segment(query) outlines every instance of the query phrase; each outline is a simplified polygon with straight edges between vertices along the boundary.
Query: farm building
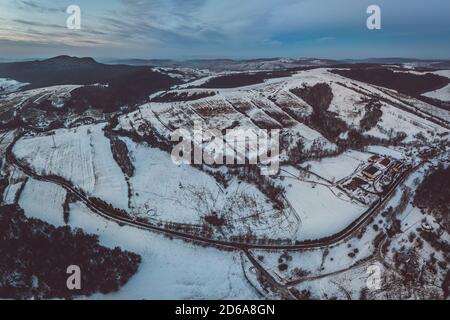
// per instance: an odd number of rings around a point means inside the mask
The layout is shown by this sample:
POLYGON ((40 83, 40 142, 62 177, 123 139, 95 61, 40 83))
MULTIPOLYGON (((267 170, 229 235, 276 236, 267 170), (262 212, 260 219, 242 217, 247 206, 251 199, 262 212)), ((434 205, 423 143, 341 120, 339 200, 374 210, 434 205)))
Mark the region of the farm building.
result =
POLYGON ((357 177, 354 177, 351 182, 344 186, 346 188, 349 190, 354 191, 361 186, 363 186, 367 184, 368 183, 364 180, 357 177))
POLYGON ((391 160, 387 158, 384 159, 378 163, 382 166, 385 167, 389 166, 389 165, 391 162, 391 160))
POLYGON ((393 168, 392 169, 393 171, 398 173, 399 172, 401 171, 404 165, 402 162, 397 162, 393 168))
POLYGON ((363 175, 370 179, 374 179, 377 175, 379 171, 379 169, 374 166, 370 166, 368 167, 362 171, 363 175))

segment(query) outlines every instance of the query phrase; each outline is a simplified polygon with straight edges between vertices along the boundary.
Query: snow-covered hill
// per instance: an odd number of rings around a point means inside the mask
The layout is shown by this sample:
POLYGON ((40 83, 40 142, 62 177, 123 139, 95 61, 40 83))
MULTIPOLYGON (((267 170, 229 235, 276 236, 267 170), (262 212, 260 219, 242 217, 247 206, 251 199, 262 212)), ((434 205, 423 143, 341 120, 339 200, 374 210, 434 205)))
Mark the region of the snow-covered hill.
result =
MULTIPOLYGON (((285 65, 295 65, 301 61, 274 59, 261 61, 242 61, 227 70, 220 70, 226 61, 213 72, 184 66, 157 67, 153 70, 181 80, 177 84, 138 100, 123 100, 120 94, 111 96, 109 85, 58 85, 17 92, 24 84, 10 80, 0 81, 0 119, 0 203, 21 205, 27 216, 42 219, 57 226, 70 225, 99 235, 102 245, 113 247, 117 245, 140 254, 143 259, 142 268, 123 290, 105 298, 257 298, 255 288, 269 298, 284 295, 259 288, 269 285, 260 279, 258 268, 264 268, 287 289, 286 281, 297 280, 309 274, 325 277, 327 273, 347 272, 379 258, 383 237, 399 224, 405 231, 414 230, 424 217, 403 195, 410 196, 428 171, 449 160, 450 111, 434 99, 448 101, 445 93, 448 87, 414 95, 347 77, 340 73, 353 67, 323 67, 327 62, 308 60, 309 66, 287 70, 285 65), (178 128, 192 133, 196 123, 220 133, 234 128, 253 133, 274 129, 280 130, 280 170, 270 176, 260 176, 261 163, 240 165, 179 164, 172 160, 173 134, 178 128), (137 230, 138 223, 170 231, 169 236, 179 233, 203 239, 204 246, 210 241, 231 243, 233 250, 250 244, 254 246, 273 246, 274 250, 261 249, 246 251, 247 255, 207 248, 152 234, 147 230, 137 230), (322 244, 349 231, 353 232, 328 247, 322 244), (353 231, 353 225, 368 214, 370 218, 353 231), (99 214, 99 208, 114 214, 107 219, 99 214), (259 267, 248 259, 253 253, 260 263, 259 267), (128 222, 115 222, 118 214, 128 222), (396 221, 397 215, 412 225, 396 221), (95 105, 100 91, 101 107, 95 105), (110 102, 115 108, 104 108, 110 102), (401 179, 410 174, 405 184, 401 179)), ((428 72, 381 65, 390 72, 411 73, 420 77, 428 72)), ((211 143, 194 139, 193 144, 207 154, 212 152, 211 143)), ((247 160, 258 160, 257 150, 248 147, 243 157, 247 160)), ((226 146, 239 154, 237 144, 225 142, 226 146)), ((433 73, 448 78, 449 72, 440 70, 433 73)), ((318 295, 320 290, 313 286, 309 290, 318 295)), ((302 285, 294 284, 288 289, 301 289, 302 285)), ((126 85, 132 91, 135 84, 131 82, 126 85)))

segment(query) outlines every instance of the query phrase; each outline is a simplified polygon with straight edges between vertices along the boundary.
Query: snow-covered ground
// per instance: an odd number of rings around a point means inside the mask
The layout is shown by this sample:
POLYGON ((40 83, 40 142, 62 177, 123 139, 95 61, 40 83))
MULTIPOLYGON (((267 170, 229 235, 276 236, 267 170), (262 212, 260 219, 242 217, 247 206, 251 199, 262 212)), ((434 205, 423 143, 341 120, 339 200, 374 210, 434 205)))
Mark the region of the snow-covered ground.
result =
MULTIPOLYGON (((326 67, 312 70, 300 71, 289 77, 269 79, 262 83, 238 88, 216 89, 217 95, 193 101, 168 103, 151 103, 141 106, 139 110, 123 116, 119 120, 118 128, 137 132, 141 124, 149 124, 163 136, 167 136, 176 128, 191 128, 194 120, 202 120, 207 127, 222 130, 228 128, 235 123, 244 128, 271 127, 283 126, 283 133, 289 136, 300 135, 307 149, 314 142, 322 144, 324 149, 333 149, 333 145, 314 130, 307 127, 301 119, 309 116, 313 110, 307 103, 295 95, 289 90, 326 82, 333 91, 333 99, 328 110, 334 113, 351 127, 358 128, 366 112, 365 106, 367 99, 383 99, 381 110, 383 114, 380 123, 365 134, 380 138, 391 138, 402 131, 408 135, 404 142, 414 141, 416 134, 420 133, 430 140, 438 133, 442 133, 445 129, 423 118, 431 115, 450 122, 450 112, 390 90, 345 78, 330 72, 326 67), (408 109, 422 116, 418 116, 402 109, 408 109)), ((185 89, 194 92, 199 89, 185 89)))
MULTIPOLYGON (((318 239, 333 235, 339 232, 349 225, 363 213, 368 208, 354 202, 340 190, 334 187, 326 186, 316 182, 303 181, 299 179, 286 175, 284 179, 280 181, 286 189, 286 198, 299 215, 301 220, 301 227, 297 234, 296 240, 311 240, 318 239)), ((293 168, 284 168, 295 176, 299 176, 301 174, 293 168)))
POLYGON ((301 166, 304 168, 309 167, 311 168, 308 170, 332 182, 336 182, 350 175, 358 169, 363 163, 367 163, 368 158, 372 155, 361 152, 353 150, 349 150, 336 157, 329 157, 317 160, 304 162, 301 166))
POLYGON ((97 197, 120 209, 128 210, 128 188, 123 174, 113 157, 109 140, 104 135, 102 130, 105 124, 82 126, 72 129, 60 129, 55 131, 54 142, 51 135, 24 137, 16 143, 13 151, 17 158, 28 162, 38 174, 59 176, 71 182, 91 196, 97 197))
POLYGON ((206 195, 211 194, 215 196, 222 193, 214 178, 188 165, 177 165, 172 162, 169 154, 157 149, 134 143, 130 138, 124 138, 129 150, 130 157, 136 172, 130 180, 130 184, 132 192, 131 203, 131 212, 139 216, 180 223, 201 224, 204 216, 209 214, 208 207, 199 203, 202 199, 207 201, 206 195))
POLYGON ((80 85, 59 85, 55 86, 51 86, 37 89, 32 89, 21 92, 15 92, 10 94, 5 97, 6 101, 14 101, 18 104, 22 103, 28 99, 32 99, 32 102, 36 104, 48 99, 54 107, 61 107, 64 103, 64 101, 70 97, 72 91, 80 87, 80 85))
POLYGON ((16 182, 18 183, 10 184, 8 185, 4 192, 3 197, 3 202, 6 204, 13 204, 16 198, 16 196, 20 190, 21 186, 22 186, 23 182, 16 182))
POLYGON ((121 227, 112 222, 106 221, 93 214, 81 204, 77 203, 71 206, 71 226, 81 228, 87 232, 100 235, 100 244, 113 248, 119 246, 124 249, 140 254, 142 258, 142 262, 138 272, 119 292, 107 295, 96 295, 91 298, 104 299, 258 299, 256 292, 246 281, 243 275, 239 252, 226 252, 211 248, 205 248, 197 246, 178 240, 173 240, 145 231, 125 226, 121 227))
POLYGON ((15 130, 10 130, 12 131, 1 132, 0 135, 0 150, 3 155, 5 151, 6 153, 6 149, 13 140, 15 136, 15 130))
MULTIPOLYGON (((374 240, 379 233, 369 226, 360 239, 356 236, 332 246, 306 250, 296 251, 274 250, 270 251, 266 250, 251 250, 252 254, 256 257, 264 257, 260 262, 266 270, 272 273, 282 281, 292 281, 307 276, 311 277, 333 273, 346 269, 370 259, 375 252, 374 240), (286 270, 280 270, 278 266, 282 263, 287 265, 286 270), (282 258, 287 253, 289 258, 282 258), (300 269, 303 274, 298 274, 300 269)), ((381 224, 378 220, 373 223, 380 225, 385 224, 385 219, 380 217, 381 224)))
POLYGON ((397 150, 393 147, 375 146, 369 146, 367 147, 367 151, 373 153, 383 156, 387 156, 399 160, 403 159, 406 156, 401 151, 397 150))
POLYGON ((423 96, 436 99, 443 101, 450 101, 450 84, 438 90, 428 92, 423 94, 423 96))
POLYGON ((450 70, 437 70, 439 71, 435 71, 431 72, 431 73, 445 77, 449 78, 450 80, 450 70))
MULTIPOLYGON (((226 188, 205 172, 191 166, 174 164, 168 153, 124 137, 135 172, 127 179, 113 157, 110 142, 103 133, 104 123, 56 130, 53 135, 39 134, 26 136, 18 141, 13 151, 17 158, 26 162, 39 174, 50 174, 62 177, 87 193, 128 212, 134 216, 155 222, 206 225, 205 217, 213 214, 227 219, 226 227, 214 227, 214 237, 226 238, 250 234, 273 239, 312 240, 331 236, 343 230, 367 210, 368 206, 350 199, 348 193, 334 185, 362 167, 373 153, 399 160, 406 156, 402 148, 371 146, 364 152, 349 150, 338 156, 311 161, 301 164, 305 171, 290 166, 282 168, 282 175, 273 180, 286 189, 287 210, 276 210, 270 200, 255 185, 232 178, 226 188)), ((202 120, 208 127, 222 130, 235 126, 257 130, 260 126, 281 127, 291 146, 301 139, 308 150, 313 145, 323 151, 336 150, 337 146, 299 119, 311 115, 312 108, 288 90, 324 82, 330 85, 334 97, 329 110, 357 130, 365 111, 364 105, 365 97, 383 97, 381 122, 365 134, 387 139, 402 131, 407 134, 406 142, 414 142, 418 133, 425 137, 423 143, 447 139, 436 134, 447 131, 434 123, 399 108, 398 106, 447 119, 450 113, 391 91, 350 80, 331 73, 326 68, 299 72, 291 77, 271 79, 260 84, 230 89, 217 89, 217 95, 189 102, 161 103, 147 103, 134 112, 120 116, 118 128, 142 135, 153 129, 166 139, 175 128, 192 128, 194 120, 202 120)), ((143 259, 139 271, 118 293, 93 296, 99 299, 251 299, 260 298, 244 277, 241 253, 199 246, 128 226, 122 226, 98 216, 81 203, 70 203, 69 225, 100 236, 100 244, 113 248, 117 246, 140 254, 143 259)), ((279 280, 294 280, 304 274, 327 277, 304 282, 297 289, 309 288, 315 297, 359 298, 359 290, 365 286, 367 261, 375 251, 374 237, 390 226, 385 217, 377 216, 359 235, 329 247, 294 252, 251 250, 255 257, 262 256, 261 264, 279 280), (278 268, 287 255, 288 268, 283 271, 278 268)), ((14 170, 9 172, 9 184, 4 193, 4 203, 12 203, 17 200, 27 216, 39 218, 57 226, 64 226, 63 211, 66 191, 55 184, 33 180, 14 170)), ((28 98, 37 103, 49 98, 57 108, 76 86, 60 86, 9 94, 6 99, 15 107, 28 98)), ((395 217, 400 219, 403 233, 392 247, 398 251, 408 241, 406 232, 415 231, 424 218, 420 211, 410 205, 395 217)), ((420 170, 407 180, 406 185, 414 189, 425 171, 420 170)), ((385 206, 396 207, 406 189, 399 189, 385 206)), ((12 133, 0 136, 0 150, 11 141, 12 133)), ((426 256, 434 251, 425 244, 426 256)), ((197 89, 189 89, 189 83, 184 91, 194 93, 197 89)), ((227 173, 227 169, 222 167, 214 170, 227 173)), ((197 80, 199 85, 208 79, 197 80)), ((432 219, 429 225, 436 226, 432 219)))
POLYGON ((12 79, 0 78, 0 95, 14 92, 27 85, 29 83, 22 83, 12 79))
POLYGON ((272 204, 266 196, 258 190, 256 186, 245 182, 239 182, 234 178, 226 189, 217 183, 213 177, 189 165, 176 165, 171 159, 169 154, 158 149, 152 148, 142 144, 137 144, 128 138, 123 138, 128 147, 131 160, 135 168, 135 174, 129 180, 131 191, 131 206, 130 210, 134 215, 161 221, 201 225, 205 223, 204 217, 215 214, 226 219, 230 223, 233 230, 228 231, 235 235, 244 234, 250 232, 261 237, 280 238, 288 238, 296 232, 298 225, 296 217, 289 212, 282 212, 274 209, 272 204))
MULTIPOLYGON (((169 154, 157 149, 134 143, 131 139, 124 138, 130 152, 130 156, 136 172, 129 180, 129 187, 120 168, 114 160, 111 150, 110 142, 104 135, 102 130, 104 124, 79 126, 74 129, 58 129, 53 135, 26 136, 17 142, 13 151, 18 159, 26 161, 38 174, 59 176, 71 182, 87 194, 101 199, 117 208, 122 209, 136 216, 149 219, 154 222, 169 222, 198 225, 204 225, 206 216, 216 215, 226 219, 228 228, 224 236, 236 236, 251 233, 259 237, 276 238, 289 238, 295 234, 298 228, 299 220, 291 210, 278 210, 273 208, 273 204, 255 185, 233 179, 225 190, 213 177, 188 165, 177 166, 171 159, 169 154)), ((14 197, 14 193, 7 190, 7 197, 14 197)))
POLYGON ((331 82, 330 85, 333 92, 333 98, 329 108, 329 111, 337 113, 341 119, 342 119, 350 126, 358 126, 364 114, 364 109, 361 103, 363 96, 355 91, 345 87, 338 83, 331 82))
MULTIPOLYGON (((361 289, 365 289, 369 299, 393 299, 406 298, 410 295, 430 299, 430 293, 435 293, 439 295, 439 289, 445 276, 448 271, 444 264, 437 265, 430 277, 430 269, 423 267, 421 275, 425 279, 418 288, 409 287, 413 282, 403 280, 398 284, 390 287, 389 282, 393 274, 401 278, 394 261, 396 252, 412 250, 418 252, 420 265, 425 265, 431 256, 438 261, 445 262, 445 256, 438 250, 433 249, 427 241, 422 241, 418 234, 422 227, 422 222, 426 221, 432 228, 439 228, 434 218, 421 212, 419 208, 413 206, 411 202, 413 194, 410 195, 409 202, 398 211, 395 216, 401 223, 401 232, 392 237, 387 239, 388 247, 383 254, 383 250, 372 259, 360 262, 356 267, 352 265, 365 256, 369 257, 374 251, 373 236, 390 227, 391 223, 386 222, 386 218, 381 214, 375 217, 374 221, 368 226, 360 239, 355 237, 348 241, 326 249, 297 252, 288 252, 292 259, 286 263, 290 266, 283 273, 278 268, 278 259, 283 252, 269 252, 255 251, 254 255, 260 255, 264 256, 262 263, 274 274, 283 279, 291 280, 292 275, 295 279, 295 268, 309 272, 305 277, 310 279, 296 285, 296 289, 310 291, 312 299, 328 299, 332 297, 339 299, 361 299, 361 289), (381 290, 370 290, 367 285, 370 274, 368 266, 379 266, 382 288, 390 288, 381 290), (350 259, 347 252, 355 252, 355 257, 350 259), (380 227, 378 232, 372 228, 376 223, 380 227), (328 276, 316 278, 313 276, 328 275, 328 276), (356 253, 353 249, 359 249, 356 253), (411 237, 415 232, 415 237, 411 237)), ((413 190, 425 176, 430 164, 425 164, 410 176, 402 185, 413 190)), ((398 208, 406 189, 399 189, 384 207, 398 208)), ((445 231, 439 237, 446 242, 450 241, 450 237, 445 231)))
MULTIPOLYGON (((171 240, 163 236, 131 227, 119 225, 113 222, 106 220, 91 212, 84 204, 78 202, 70 205, 69 227, 82 229, 88 233, 99 235, 100 244, 112 248, 119 247, 139 254, 142 258, 142 262, 138 271, 122 289, 116 293, 107 295, 97 294, 90 298, 97 299, 256 299, 260 298, 255 290, 248 284, 243 275, 239 252, 228 252, 216 249, 198 246, 178 240, 171 240)), ((19 204, 24 208, 26 216, 40 219, 56 226, 64 225, 62 204, 65 196, 65 190, 51 183, 41 182, 30 179, 21 195, 19 204)))
POLYGON ((25 213, 28 217, 38 218, 56 226, 64 226, 63 211, 63 205, 67 194, 66 190, 56 184, 39 181, 29 178, 21 194, 19 201, 19 205, 24 209, 25 213))
MULTIPOLYGON (((415 136, 420 133, 422 135, 431 142, 436 133, 442 133, 446 131, 445 129, 412 113, 405 112, 399 109, 383 103, 381 110, 383 114, 380 120, 376 126, 370 130, 365 134, 375 137, 387 139, 394 137, 397 133, 406 133, 406 138, 402 141, 405 143, 412 142, 416 140, 415 136)), ((443 113, 446 111, 441 109, 443 113)))
POLYGON ((21 171, 12 169, 11 171, 7 172, 0 172, 0 174, 5 174, 8 180, 8 185, 5 189, 3 193, 3 200, 4 204, 14 204, 18 197, 24 183, 26 179, 26 177, 21 171))
MULTIPOLYGON (((367 290, 368 277, 372 273, 371 269, 368 269, 369 266, 376 267, 383 276, 386 270, 382 264, 378 263, 374 263, 370 265, 363 265, 351 269, 347 271, 321 278, 303 282, 295 287, 300 291, 304 290, 309 291, 311 295, 310 299, 317 300, 328 300, 332 299, 343 300, 356 300, 361 299, 361 290, 363 289, 367 290)), ((373 292, 379 293, 381 291, 379 290, 373 292)))

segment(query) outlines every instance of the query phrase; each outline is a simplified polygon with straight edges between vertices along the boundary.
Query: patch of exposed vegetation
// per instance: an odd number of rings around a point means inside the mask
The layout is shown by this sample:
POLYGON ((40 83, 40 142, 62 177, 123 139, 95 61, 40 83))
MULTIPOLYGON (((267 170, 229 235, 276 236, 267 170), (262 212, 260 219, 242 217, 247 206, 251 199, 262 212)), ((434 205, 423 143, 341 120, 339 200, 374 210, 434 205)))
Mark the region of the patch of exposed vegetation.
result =
POLYGON ((450 182, 450 168, 445 168, 441 167, 426 177, 422 183, 417 189, 414 199, 414 204, 426 212, 432 214, 439 223, 450 233, 450 182))
POLYGON ((307 87, 291 89, 291 92, 301 98, 313 108, 313 113, 310 118, 305 120, 306 124, 317 130, 326 138, 332 141, 336 141, 341 134, 347 132, 348 128, 347 124, 334 113, 327 111, 334 97, 331 87, 325 83, 319 83, 311 87, 307 87))
POLYGON ((392 89, 411 96, 418 95, 445 87, 449 82, 448 78, 429 73, 423 75, 406 72, 396 72, 393 70, 387 68, 375 67, 369 67, 365 68, 354 68, 346 70, 333 70, 332 72, 348 78, 383 87, 392 89))
POLYGON ((216 94, 215 92, 207 91, 203 92, 196 92, 192 93, 188 92, 168 92, 151 99, 151 102, 174 102, 189 101, 193 101, 198 100, 203 98, 215 96, 216 94))
POLYGON ((256 84, 263 83, 267 79, 275 78, 288 77, 292 75, 293 71, 274 71, 270 72, 243 73, 225 75, 216 77, 211 79, 199 87, 204 88, 234 88, 256 84))
POLYGON ((204 217, 205 221, 210 224, 217 227, 222 227, 225 223, 225 219, 221 217, 220 217, 216 214, 212 214, 204 217))
POLYGON ((110 138, 112 153, 114 158, 124 174, 128 177, 133 177, 135 169, 129 157, 129 151, 127 146, 125 142, 120 139, 116 137, 112 137, 110 138))
POLYGON ((8 185, 8 180, 5 178, 0 176, 0 203, 3 197, 3 193, 6 188, 8 185))
POLYGON ((78 229, 73 230, 66 226, 57 228, 40 220, 26 218, 23 211, 19 206, 1 206, 0 214, 0 298, 7 299, 48 299, 57 298, 70 299, 78 296, 99 293, 105 294, 117 291, 137 272, 141 259, 139 255, 116 248, 112 249, 101 246, 97 236, 89 235, 78 229), (66 284, 68 276, 67 269, 71 265, 78 265, 81 270, 81 289, 72 291, 68 289, 66 284))
POLYGON ((381 110, 381 102, 372 100, 365 106, 366 112, 360 122, 360 126, 362 130, 367 131, 368 131, 376 126, 384 113, 381 110))
POLYGON ((327 111, 332 101, 333 97, 333 93, 329 85, 325 83, 318 83, 312 87, 308 87, 296 88, 289 90, 294 94, 301 98, 313 108, 315 113, 321 113, 327 111))

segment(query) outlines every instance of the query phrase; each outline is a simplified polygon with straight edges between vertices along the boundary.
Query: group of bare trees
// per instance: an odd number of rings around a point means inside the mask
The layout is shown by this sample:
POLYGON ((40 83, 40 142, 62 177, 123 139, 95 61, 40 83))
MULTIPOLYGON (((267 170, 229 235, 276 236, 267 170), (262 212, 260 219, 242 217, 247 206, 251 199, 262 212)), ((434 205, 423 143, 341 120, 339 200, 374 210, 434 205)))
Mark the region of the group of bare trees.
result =
POLYGON ((445 168, 442 166, 436 170, 425 178, 421 185, 417 188, 414 199, 414 204, 420 208, 425 212, 432 214, 445 230, 450 233, 450 214, 449 216, 450 208, 450 167, 445 168))

